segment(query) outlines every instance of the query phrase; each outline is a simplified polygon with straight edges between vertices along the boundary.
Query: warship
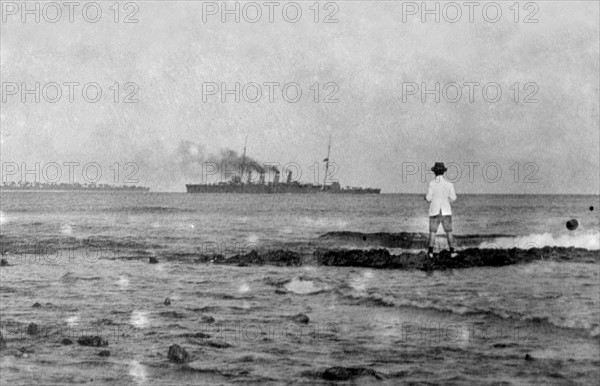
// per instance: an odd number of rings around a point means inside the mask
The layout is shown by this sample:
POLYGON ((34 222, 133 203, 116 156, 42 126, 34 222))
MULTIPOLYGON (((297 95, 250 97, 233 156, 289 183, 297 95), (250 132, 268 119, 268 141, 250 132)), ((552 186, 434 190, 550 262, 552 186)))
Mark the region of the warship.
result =
POLYGON ((327 157, 323 160, 325 163, 325 176, 322 184, 301 183, 297 181, 292 181, 292 172, 288 170, 286 181, 280 181, 280 173, 278 169, 274 168, 274 176, 273 181, 265 181, 265 170, 261 168, 258 170, 259 176, 257 181, 252 181, 252 169, 245 164, 246 156, 246 143, 244 146, 240 172, 239 175, 235 175, 228 181, 224 181, 216 183, 191 184, 186 184, 187 193, 227 193, 250 194, 379 194, 382 189, 355 187, 348 187, 342 188, 339 182, 326 183, 330 164, 331 137, 328 146, 327 157), (244 171, 247 177, 244 182, 244 171))

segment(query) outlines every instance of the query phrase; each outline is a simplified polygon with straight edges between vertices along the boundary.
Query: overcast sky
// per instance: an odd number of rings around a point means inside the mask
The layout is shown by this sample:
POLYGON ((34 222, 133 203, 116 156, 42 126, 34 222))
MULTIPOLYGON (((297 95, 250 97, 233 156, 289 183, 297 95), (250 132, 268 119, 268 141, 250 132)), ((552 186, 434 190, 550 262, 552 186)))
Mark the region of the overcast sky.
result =
MULTIPOLYGON (((241 152, 248 134, 248 155, 262 162, 297 163, 303 167, 302 181, 312 182, 314 173, 309 167, 326 156, 328 136, 332 136, 331 160, 339 166, 335 177, 344 185, 379 187, 385 192, 420 192, 426 189, 419 170, 438 161, 461 166, 463 175, 455 181, 457 193, 599 193, 600 148, 599 107, 599 4, 595 2, 537 2, 536 24, 522 21, 536 9, 521 9, 516 24, 510 2, 503 5, 500 20, 494 23, 483 20, 481 7, 475 9, 473 23, 468 21, 468 7, 457 24, 441 19, 440 24, 404 13, 400 2, 337 2, 336 24, 321 21, 336 8, 320 9, 318 24, 314 22, 313 2, 301 3, 302 17, 295 24, 282 19, 282 4, 274 10, 274 22, 269 24, 266 6, 260 21, 252 24, 245 20, 220 22, 220 14, 208 15, 200 2, 137 2, 138 9, 121 9, 117 24, 108 3, 102 4, 103 18, 95 24, 84 21, 79 7, 71 24, 65 11, 57 23, 20 21, 21 14, 3 16, 1 27, 1 73, 4 99, 1 106, 1 162, 98 162, 106 179, 111 164, 133 162, 140 166, 136 178, 154 190, 184 191, 183 183, 200 181, 199 169, 188 163, 216 157, 225 147, 241 152), (203 100, 203 85, 214 84, 259 83, 263 94, 257 103, 234 102, 232 96, 223 104, 219 91, 203 100), (20 91, 12 96, 6 82, 47 85, 50 81, 63 85, 60 101, 34 103, 32 95, 22 104, 20 91), (86 102, 76 86, 73 103, 69 103, 65 82, 98 83, 104 94, 98 103, 86 102), (462 86, 462 98, 452 104, 456 88, 450 84, 437 104, 431 94, 423 104, 420 91, 408 96, 413 84, 434 88, 437 81, 441 88, 453 82, 462 86), (281 85, 295 81, 303 90, 299 102, 292 103, 283 99, 281 85), (132 89, 122 89, 127 82, 138 84, 137 103, 122 103, 132 89), (484 100, 481 86, 495 83, 502 88, 501 100, 494 102, 495 88, 489 88, 484 100), (279 82, 272 103, 269 99, 267 82, 279 82), (134 10, 137 23, 122 23, 124 17, 134 10), (113 102, 115 81, 122 86, 117 103, 113 102), (468 82, 478 82, 470 103, 468 82), (319 102, 310 87, 319 82, 319 102), (323 101, 331 93, 337 104, 323 101), (494 183, 498 167, 503 175, 494 183), (538 103, 524 103, 526 96, 538 103), (520 92, 516 101, 515 83, 520 92)), ((293 89, 288 89, 288 98, 294 98, 293 89)), ((256 89, 247 88, 250 99, 256 89)))

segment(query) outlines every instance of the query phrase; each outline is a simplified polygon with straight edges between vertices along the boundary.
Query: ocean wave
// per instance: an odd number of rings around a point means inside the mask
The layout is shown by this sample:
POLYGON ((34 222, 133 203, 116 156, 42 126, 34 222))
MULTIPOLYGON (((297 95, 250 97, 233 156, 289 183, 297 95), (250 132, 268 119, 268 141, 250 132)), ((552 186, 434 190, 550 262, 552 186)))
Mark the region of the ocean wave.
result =
POLYGON ((482 249, 513 248, 524 249, 548 247, 572 247, 590 250, 600 250, 600 231, 591 231, 569 233, 556 236, 549 233, 537 234, 532 234, 527 236, 515 237, 503 237, 495 238, 493 241, 483 242, 478 247, 482 249))
POLYGON ((325 284, 319 284, 315 285, 315 280, 303 280, 305 279, 295 277, 290 281, 284 285, 285 290, 293 293, 302 295, 313 294, 317 294, 325 292, 332 288, 325 284))
POLYGON ((555 328, 579 332, 586 336, 594 338, 600 337, 600 324, 592 322, 587 322, 580 320, 564 320, 547 315, 527 315, 512 311, 496 309, 481 309, 459 305, 442 305, 430 300, 424 300, 400 299, 389 296, 384 296, 373 294, 362 296, 358 294, 349 294, 340 292, 339 294, 353 305, 358 305, 370 307, 395 307, 409 309, 414 309, 420 311, 430 311, 434 313, 438 313, 447 314, 446 318, 450 318, 454 315, 468 320, 471 316, 477 320, 471 323, 481 323, 486 320, 489 325, 499 321, 528 326, 529 332, 536 331, 541 332, 550 329, 555 328))
POLYGON ((195 211, 181 208, 160 206, 133 206, 131 207, 123 207, 107 208, 104 212, 129 213, 137 214, 142 213, 174 213, 191 212, 195 211))

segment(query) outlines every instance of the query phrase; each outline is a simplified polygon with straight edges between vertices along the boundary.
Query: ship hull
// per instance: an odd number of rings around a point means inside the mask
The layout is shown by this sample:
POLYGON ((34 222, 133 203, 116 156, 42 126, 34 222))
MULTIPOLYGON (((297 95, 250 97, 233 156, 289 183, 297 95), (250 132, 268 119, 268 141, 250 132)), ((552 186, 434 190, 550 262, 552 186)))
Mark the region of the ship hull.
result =
POLYGON ((289 184, 213 184, 186 184, 187 193, 223 193, 246 194, 380 194, 380 189, 361 188, 357 189, 332 189, 326 186, 325 189, 321 186, 313 185, 289 184))

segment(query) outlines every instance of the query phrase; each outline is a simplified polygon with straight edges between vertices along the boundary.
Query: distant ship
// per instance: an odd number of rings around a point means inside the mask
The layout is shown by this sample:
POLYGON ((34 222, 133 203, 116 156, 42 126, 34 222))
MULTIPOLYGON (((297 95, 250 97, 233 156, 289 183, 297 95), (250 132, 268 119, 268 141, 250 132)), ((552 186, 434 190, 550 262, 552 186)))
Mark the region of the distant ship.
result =
POLYGON ((380 194, 381 189, 372 188, 352 187, 342 188, 338 182, 333 182, 326 185, 327 174, 329 170, 329 159, 331 147, 331 137, 328 146, 327 158, 324 159, 325 165, 325 176, 323 184, 309 184, 292 181, 292 172, 289 171, 285 182, 280 182, 280 173, 276 168, 273 181, 266 182, 264 171, 259 173, 259 178, 257 182, 252 182, 252 170, 247 170, 247 182, 242 181, 242 177, 244 173, 246 154, 246 144, 244 147, 240 175, 233 176, 230 181, 211 184, 186 184, 187 193, 228 193, 251 194, 361 194, 380 194))
POLYGON ((0 190, 5 191, 137 191, 148 192, 150 188, 141 186, 129 185, 124 185, 120 186, 107 184, 94 184, 66 183, 50 183, 28 182, 20 182, 18 183, 12 182, 9 184, 3 183, 5 184, 0 185, 0 190))

